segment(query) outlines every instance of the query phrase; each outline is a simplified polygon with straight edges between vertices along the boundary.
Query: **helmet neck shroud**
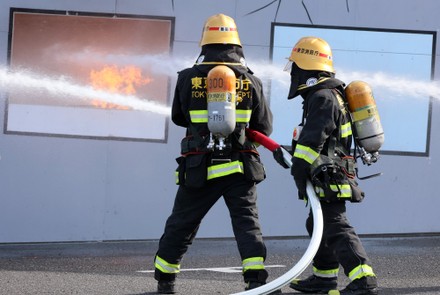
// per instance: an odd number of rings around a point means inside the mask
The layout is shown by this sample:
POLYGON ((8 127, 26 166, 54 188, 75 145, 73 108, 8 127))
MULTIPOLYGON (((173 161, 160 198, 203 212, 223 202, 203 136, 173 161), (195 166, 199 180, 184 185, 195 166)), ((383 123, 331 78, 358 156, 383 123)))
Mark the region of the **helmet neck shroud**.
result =
POLYGON ((207 68, 211 68, 213 64, 223 64, 227 65, 234 66, 234 70, 237 70, 252 73, 246 64, 242 47, 237 45, 229 44, 210 44, 202 46, 202 49, 196 62, 196 66, 211 66, 207 68))
POLYGON ((329 72, 314 70, 304 70, 298 67, 297 63, 293 63, 291 69, 291 83, 288 95, 288 99, 292 99, 301 94, 304 97, 309 90, 314 89, 322 82, 329 78, 334 78, 336 74, 329 72))

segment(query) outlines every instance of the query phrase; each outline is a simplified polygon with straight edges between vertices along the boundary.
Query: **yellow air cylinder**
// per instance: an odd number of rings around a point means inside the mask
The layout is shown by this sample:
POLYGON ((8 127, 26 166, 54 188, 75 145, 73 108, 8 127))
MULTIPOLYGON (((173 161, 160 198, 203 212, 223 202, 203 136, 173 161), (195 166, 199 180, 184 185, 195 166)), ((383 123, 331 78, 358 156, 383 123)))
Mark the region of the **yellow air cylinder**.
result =
POLYGON ((208 127, 213 135, 226 137, 234 131, 236 124, 236 116, 235 112, 236 108, 236 76, 232 69, 226 66, 220 65, 210 69, 207 78, 207 89, 208 127))
POLYGON ((384 133, 371 87, 366 82, 360 81, 352 81, 345 89, 346 98, 348 103, 349 110, 352 116, 357 138, 358 144, 368 152, 377 152, 384 143, 384 133))

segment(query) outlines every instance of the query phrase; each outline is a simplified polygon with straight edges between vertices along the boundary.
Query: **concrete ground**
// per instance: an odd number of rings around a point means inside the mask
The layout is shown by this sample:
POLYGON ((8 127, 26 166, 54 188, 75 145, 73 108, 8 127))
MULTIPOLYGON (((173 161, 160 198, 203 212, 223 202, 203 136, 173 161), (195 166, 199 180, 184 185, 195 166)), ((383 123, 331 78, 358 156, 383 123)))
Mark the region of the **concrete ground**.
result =
MULTIPOLYGON (((127 241, 122 242, 51 243, 33 244, 0 244, 0 294, 123 294, 127 295, 142 294, 155 294, 156 282, 153 277, 153 260, 159 241, 127 241)), ((380 294, 395 294, 404 295, 408 294, 429 295, 440 294, 440 234, 431 236, 375 237, 360 237, 373 262, 374 270, 378 277, 380 286, 380 294)), ((198 295, 223 294, 230 294, 242 291, 244 287, 240 271, 240 261, 234 239, 197 239, 190 248, 182 264, 182 272, 178 275, 177 288, 178 294, 198 295)), ((269 280, 276 278, 290 269, 304 253, 309 241, 307 238, 266 239, 268 251, 267 267, 270 274, 269 280)), ((283 294, 299 294, 287 286, 282 288, 283 294)), ((341 273, 339 284, 342 289, 347 283, 345 276, 341 273)), ((310 267, 300 277, 306 277, 310 272, 310 267)))

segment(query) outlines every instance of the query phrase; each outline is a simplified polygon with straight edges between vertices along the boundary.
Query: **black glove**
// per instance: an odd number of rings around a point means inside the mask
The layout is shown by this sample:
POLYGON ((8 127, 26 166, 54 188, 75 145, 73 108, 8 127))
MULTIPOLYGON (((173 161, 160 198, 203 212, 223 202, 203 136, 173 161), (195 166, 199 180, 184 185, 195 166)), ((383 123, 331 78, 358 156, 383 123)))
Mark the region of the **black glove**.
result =
POLYGON ((306 187, 307 185, 307 180, 310 179, 310 164, 304 160, 294 157, 293 156, 292 161, 291 173, 293 176, 298 190, 299 198, 300 199, 307 199, 306 187))
POLYGON ((288 163, 285 162, 284 156, 286 152, 290 154, 290 152, 285 149, 285 148, 281 146, 274 150, 273 152, 273 156, 276 161, 284 168, 287 169, 290 167, 288 163))

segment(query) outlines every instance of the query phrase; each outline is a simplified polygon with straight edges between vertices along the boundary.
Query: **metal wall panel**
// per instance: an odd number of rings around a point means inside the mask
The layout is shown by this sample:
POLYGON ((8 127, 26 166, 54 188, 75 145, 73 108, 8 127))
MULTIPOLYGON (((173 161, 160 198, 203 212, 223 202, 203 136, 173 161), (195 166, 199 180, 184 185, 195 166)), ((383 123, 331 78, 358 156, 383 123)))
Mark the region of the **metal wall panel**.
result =
MULTIPOLYGON (((15 135, 0 133, 0 243, 23 242, 158 239, 162 233, 166 219, 170 213, 177 187, 174 183, 175 158, 179 155, 179 144, 185 130, 170 123, 167 143, 121 141, 15 135)), ((270 30, 272 22, 394 29, 426 30, 437 31, 439 27, 437 13, 440 9, 440 3, 434 0, 418 2, 405 0, 379 1, 349 1, 337 0, 277 1, 264 8, 271 1, 235 0, 208 2, 203 0, 175 1, 168 0, 72 1, 49 0, 43 1, 25 1, 5 0, 0 2, 0 61, 6 60, 9 24, 9 7, 35 9, 68 10, 103 13, 149 15, 176 17, 172 57, 177 58, 175 72, 195 61, 200 49, 198 45, 204 20, 212 14, 225 13, 235 18, 250 67, 269 62, 270 50, 270 30)), ((436 185, 440 163, 439 103, 436 97, 432 105, 432 125, 429 157, 384 155, 374 169, 384 173, 382 177, 360 182, 368 196, 362 204, 349 204, 349 218, 362 234, 440 232, 438 213, 440 206, 436 185)), ((259 187, 259 209, 264 236, 286 236, 305 235, 304 221, 308 212, 302 201, 297 200, 295 187, 289 172, 278 166, 268 151, 260 150, 269 176, 259 187)), ((232 237, 228 211, 221 200, 203 221, 198 237, 232 237)), ((5 118, 5 93, 0 93, 1 123, 5 118)), ((170 78, 170 102, 175 83, 175 75, 170 78)))

